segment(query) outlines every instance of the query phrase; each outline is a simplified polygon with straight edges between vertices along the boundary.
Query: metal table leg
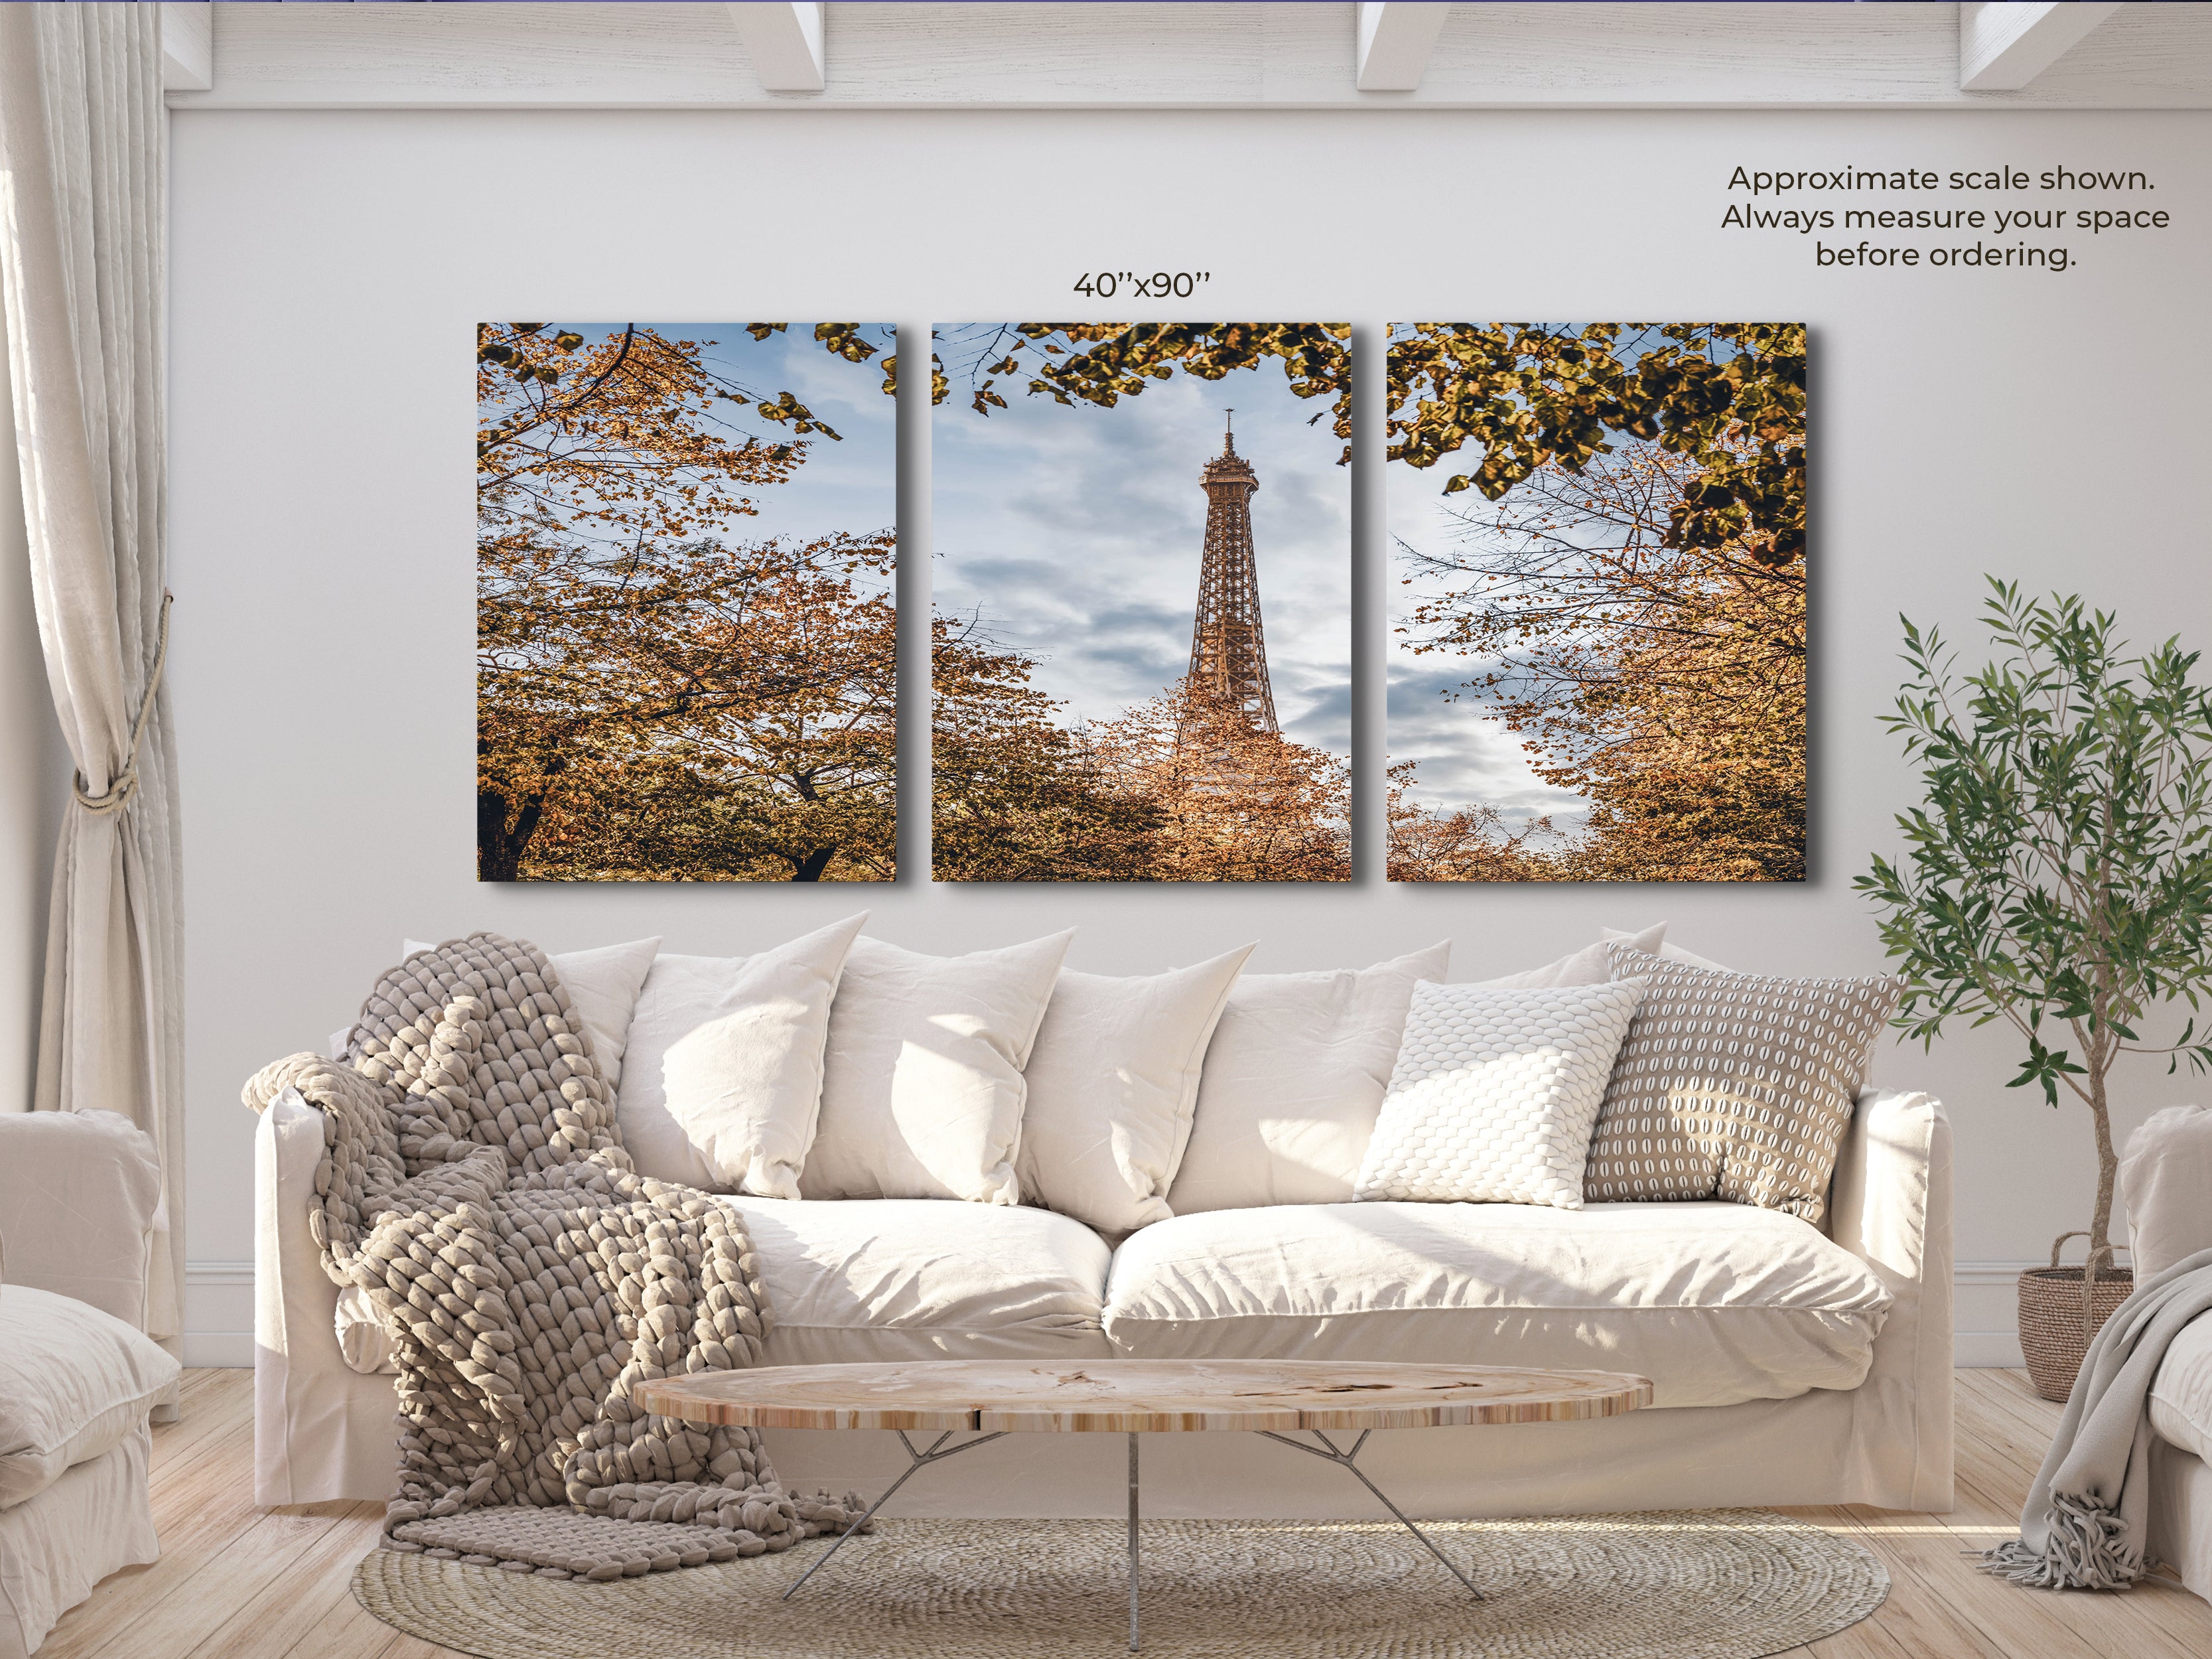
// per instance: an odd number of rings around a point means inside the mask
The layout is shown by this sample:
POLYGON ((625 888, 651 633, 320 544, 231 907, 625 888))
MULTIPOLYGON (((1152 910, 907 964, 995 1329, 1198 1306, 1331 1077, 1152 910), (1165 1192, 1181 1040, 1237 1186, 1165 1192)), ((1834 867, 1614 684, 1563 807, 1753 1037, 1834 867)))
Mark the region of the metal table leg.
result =
MULTIPOLYGON (((985 1434, 975 1439, 945 1449, 954 1431, 946 1430, 926 1452, 917 1452, 903 1431, 896 1431, 910 1459, 910 1465, 861 1516, 851 1523, 824 1554, 782 1594, 787 1601, 852 1537, 913 1474, 929 1463, 942 1461, 1001 1437, 1006 1431, 985 1434)), ((1134 1499, 1133 1485, 1133 1518, 1134 1499)))
POLYGON ((1273 1431, 1256 1431, 1264 1437, 1337 1464, 1349 1471, 1388 1508, 1393 1516, 1425 1546, 1431 1554, 1453 1574, 1473 1597, 1479 1601, 1484 1599, 1467 1575, 1444 1554, 1437 1546, 1394 1504, 1354 1462, 1371 1431, 1364 1431, 1348 1450, 1340 1450, 1322 1431, 1310 1431, 1321 1447, 1310 1446, 1273 1431))
POLYGON ((1139 1650, 1139 1439, 1136 1431, 1127 1433, 1128 1476, 1127 1560, 1128 1564, 1129 1622, 1128 1649, 1133 1653, 1139 1650))

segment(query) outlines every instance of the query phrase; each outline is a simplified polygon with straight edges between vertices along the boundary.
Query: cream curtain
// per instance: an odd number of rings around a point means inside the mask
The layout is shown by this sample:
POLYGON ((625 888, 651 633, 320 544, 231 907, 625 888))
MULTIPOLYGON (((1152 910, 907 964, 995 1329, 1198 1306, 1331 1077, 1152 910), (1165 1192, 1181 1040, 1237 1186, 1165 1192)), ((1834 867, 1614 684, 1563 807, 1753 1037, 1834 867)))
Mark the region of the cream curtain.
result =
POLYGON ((146 1329, 174 1350, 181 1332, 184 1200, 179 872, 173 735, 159 672, 167 635, 164 586, 164 244, 166 144, 158 4, 0 4, 0 307, 4 309, 15 433, 37 616, 57 715, 79 775, 58 849, 51 903, 35 1103, 39 1109, 123 1112, 152 1135, 162 1157, 164 1194, 149 1265, 146 1329))

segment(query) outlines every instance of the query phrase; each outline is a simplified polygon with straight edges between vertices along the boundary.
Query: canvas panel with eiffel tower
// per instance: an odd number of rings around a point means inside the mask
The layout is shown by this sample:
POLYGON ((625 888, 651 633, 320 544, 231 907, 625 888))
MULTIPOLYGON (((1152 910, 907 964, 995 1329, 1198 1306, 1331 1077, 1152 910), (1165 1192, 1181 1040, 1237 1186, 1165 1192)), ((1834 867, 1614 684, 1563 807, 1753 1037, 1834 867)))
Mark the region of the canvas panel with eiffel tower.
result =
POLYGON ((1395 603, 1389 686, 1388 877, 1394 881, 1803 881, 1807 876, 1808 567, 1805 501, 1807 327, 1788 323, 1420 323, 1391 325, 1388 350, 1387 484, 1395 603))
POLYGON ((1350 325, 1340 324, 1011 324, 939 325, 933 425, 933 869, 936 880, 1328 882, 1350 880, 1350 325))

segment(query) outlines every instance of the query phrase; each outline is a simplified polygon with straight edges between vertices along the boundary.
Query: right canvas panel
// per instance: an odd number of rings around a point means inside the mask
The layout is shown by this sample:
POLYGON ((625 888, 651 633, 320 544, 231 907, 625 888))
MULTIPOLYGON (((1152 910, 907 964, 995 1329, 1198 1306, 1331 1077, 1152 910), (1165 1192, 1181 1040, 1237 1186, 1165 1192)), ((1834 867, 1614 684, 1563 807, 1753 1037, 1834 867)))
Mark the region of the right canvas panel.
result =
POLYGON ((1391 325, 1389 348, 1388 501, 1395 582, 1389 701, 1389 877, 1395 881, 1802 881, 1806 878, 1807 749, 1806 327, 1802 324, 1419 323, 1391 325))

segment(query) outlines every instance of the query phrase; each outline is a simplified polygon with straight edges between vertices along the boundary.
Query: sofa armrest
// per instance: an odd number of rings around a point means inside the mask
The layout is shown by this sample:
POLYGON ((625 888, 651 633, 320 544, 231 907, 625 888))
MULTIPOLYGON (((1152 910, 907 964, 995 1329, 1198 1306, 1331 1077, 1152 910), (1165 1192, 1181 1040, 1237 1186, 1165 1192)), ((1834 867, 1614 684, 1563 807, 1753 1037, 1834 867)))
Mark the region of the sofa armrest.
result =
POLYGON ((106 1111, 0 1113, 0 1280, 71 1297, 145 1330, 147 1289, 153 1234, 161 1217, 162 1183, 158 1154, 151 1138, 119 1114, 106 1111))
POLYGON ((1868 1416, 1862 1443, 1887 1444, 1912 1459, 1912 1508, 1945 1513, 1954 1504, 1953 1438, 1954 1334, 1953 1158, 1951 1126, 1942 1103, 1929 1094, 1869 1089, 1862 1094, 1840 1151, 1830 1195, 1830 1236, 1868 1264, 1893 1296, 1856 1408, 1868 1416))

